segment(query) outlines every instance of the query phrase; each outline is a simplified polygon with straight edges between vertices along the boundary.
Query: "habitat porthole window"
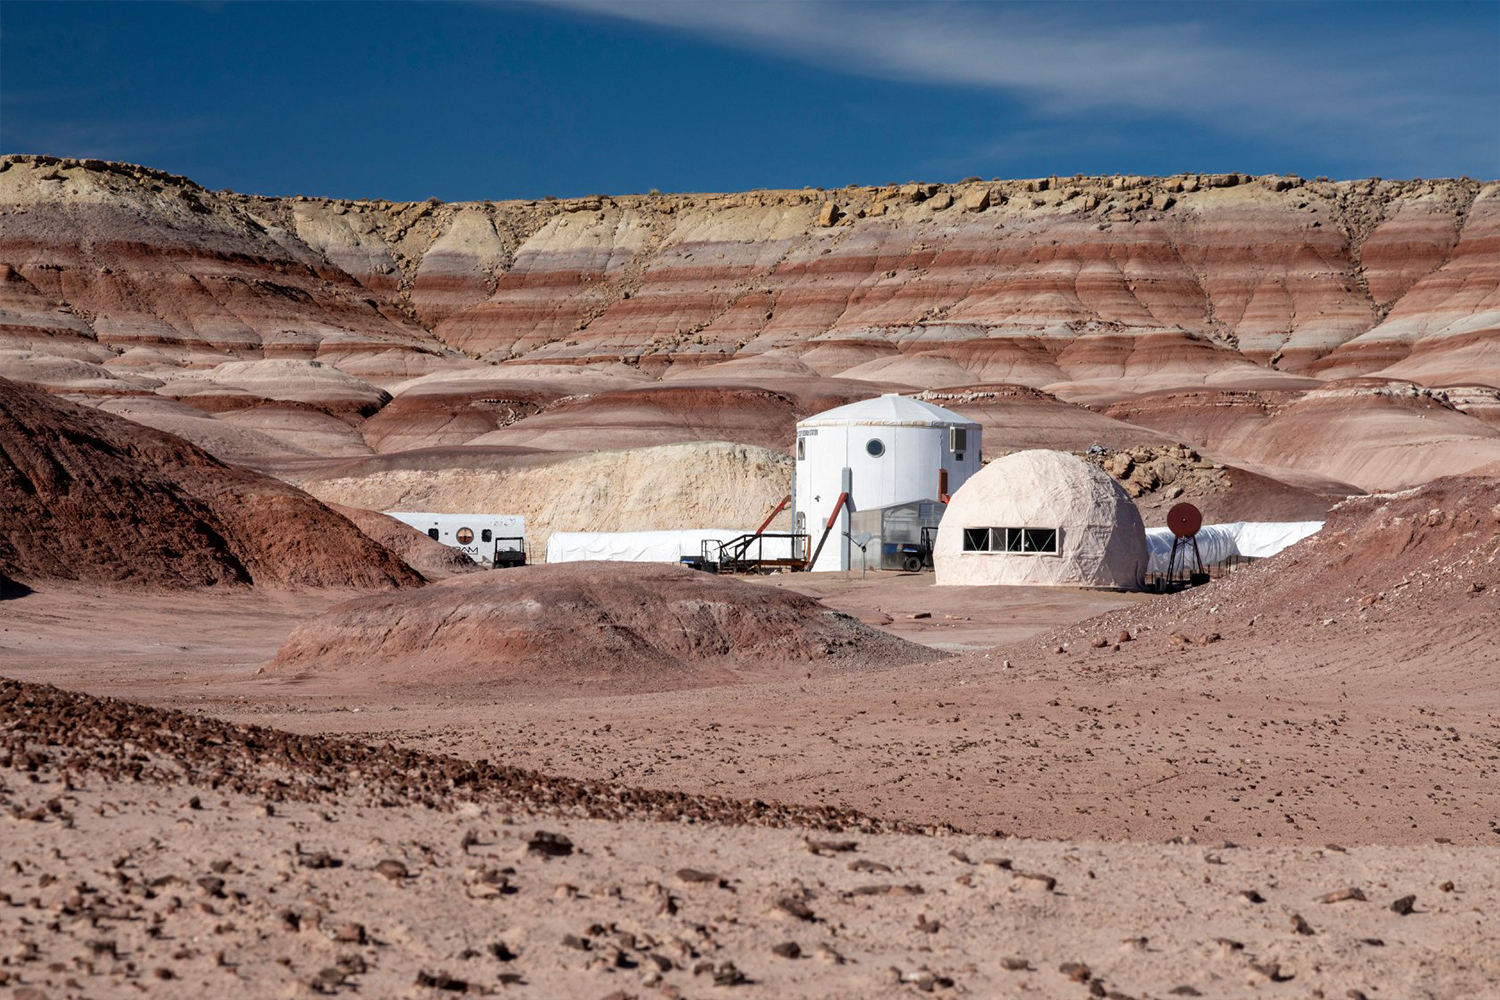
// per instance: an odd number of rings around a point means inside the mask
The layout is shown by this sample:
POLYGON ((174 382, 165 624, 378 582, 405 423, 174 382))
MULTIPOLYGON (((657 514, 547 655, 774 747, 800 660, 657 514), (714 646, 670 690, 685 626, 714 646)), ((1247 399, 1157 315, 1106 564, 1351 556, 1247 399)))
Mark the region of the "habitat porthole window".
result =
POLYGON ((879 457, 883 455, 886 449, 882 440, 878 438, 872 438, 866 443, 866 452, 873 457, 879 457))
POLYGON ((459 544, 468 544, 472 542, 474 537, 473 531, 468 527, 460 527, 454 536, 459 544))
POLYGON ((798 437, 796 444, 796 456, 798 460, 806 460, 806 437, 798 437))
POLYGON ((492 539, 492 533, 491 529, 482 529, 481 534, 481 540, 484 542, 490 542, 492 539))
POLYGON ((429 528, 427 532, 430 539, 438 540, 440 536, 439 528, 429 528))

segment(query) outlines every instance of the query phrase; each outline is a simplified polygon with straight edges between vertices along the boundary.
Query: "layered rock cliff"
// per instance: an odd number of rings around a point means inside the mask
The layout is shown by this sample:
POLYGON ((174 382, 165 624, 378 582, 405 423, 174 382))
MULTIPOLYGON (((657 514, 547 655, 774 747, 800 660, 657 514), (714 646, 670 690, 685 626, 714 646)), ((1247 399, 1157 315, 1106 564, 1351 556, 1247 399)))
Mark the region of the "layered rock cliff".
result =
POLYGON ((677 375, 737 357, 787 356, 819 374, 873 375, 922 384, 1009 381, 1045 386, 1133 379, 1278 378, 1278 372, 1341 377, 1385 372, 1434 383, 1469 383, 1496 366, 1495 335, 1500 316, 1500 185, 1463 180, 1334 182, 1277 176, 1085 177, 709 195, 622 196, 534 202, 402 203, 239 196, 141 167, 40 157, 9 157, 0 176, 0 277, 6 345, 125 365, 165 351, 174 362, 273 357, 320 358, 376 378, 420 374, 457 352, 486 361, 630 364, 654 376, 677 375))
MULTIPOLYGON (((1427 388, 1500 387, 1500 183, 1467 180, 1347 181, 1233 174, 1046 178, 702 195, 644 195, 452 204, 258 197, 215 191, 147 167, 16 155, 0 159, 0 372, 191 436, 204 433, 200 413, 234 425, 219 436, 229 452, 328 456, 480 442, 560 451, 718 437, 774 445, 803 413, 877 391, 1023 385, 1096 409, 1165 392, 1234 391, 1298 395, 1356 376, 1427 388)), ((1469 390, 1452 394, 1445 413, 1488 444, 1495 425, 1465 403, 1469 390)), ((1131 411, 1191 442, 1205 437, 1148 402, 1131 411)))

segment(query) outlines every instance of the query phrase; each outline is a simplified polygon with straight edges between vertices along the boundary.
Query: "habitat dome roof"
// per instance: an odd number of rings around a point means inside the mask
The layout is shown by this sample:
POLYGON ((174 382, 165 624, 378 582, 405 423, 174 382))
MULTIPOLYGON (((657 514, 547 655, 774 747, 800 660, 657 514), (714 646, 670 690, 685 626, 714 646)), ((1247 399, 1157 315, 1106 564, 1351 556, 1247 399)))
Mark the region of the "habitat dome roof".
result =
POLYGON ((953 411, 919 400, 893 393, 888 393, 874 398, 844 405, 804 419, 797 424, 798 428, 850 424, 940 426, 979 427, 978 423, 953 411))
POLYGON ((1027 450, 998 458, 966 481, 952 497, 939 528, 934 557, 938 585, 1055 585, 1137 589, 1142 585, 1149 557, 1143 522, 1138 508, 1121 486, 1104 470, 1069 454, 1046 450, 1027 450), (977 551, 965 548, 965 530, 1037 529, 1055 532, 1052 549, 1039 555, 1006 551, 997 538, 991 547, 977 551))

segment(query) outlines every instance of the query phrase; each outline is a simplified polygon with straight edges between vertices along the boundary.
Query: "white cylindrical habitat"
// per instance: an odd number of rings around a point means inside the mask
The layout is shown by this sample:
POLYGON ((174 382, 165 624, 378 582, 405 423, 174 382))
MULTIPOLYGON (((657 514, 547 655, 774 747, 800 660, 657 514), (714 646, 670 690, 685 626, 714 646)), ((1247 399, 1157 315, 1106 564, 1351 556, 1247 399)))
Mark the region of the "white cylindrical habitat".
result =
MULTIPOLYGON (((922 401, 895 394, 888 394, 822 412, 797 424, 794 522, 798 531, 808 534, 815 549, 843 489, 843 469, 850 470, 850 499, 855 510, 867 510, 911 501, 939 499, 943 491, 956 492, 980 467, 980 425, 962 415, 922 401)), ((840 570, 850 568, 848 509, 844 509, 812 570, 840 570)))

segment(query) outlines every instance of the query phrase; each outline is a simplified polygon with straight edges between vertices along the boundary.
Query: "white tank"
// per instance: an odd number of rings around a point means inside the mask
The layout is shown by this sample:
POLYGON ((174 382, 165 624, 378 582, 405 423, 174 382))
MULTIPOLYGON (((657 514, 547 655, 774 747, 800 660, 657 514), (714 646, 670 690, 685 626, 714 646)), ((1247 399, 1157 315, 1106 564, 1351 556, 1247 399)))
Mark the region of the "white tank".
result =
MULTIPOLYGON (((931 500, 956 491, 980 468, 980 425, 959 414, 925 402, 893 393, 820 413, 797 423, 794 525, 810 537, 810 546, 815 550, 847 480, 853 509, 866 510, 919 500, 931 500)), ((841 570, 851 568, 848 508, 842 510, 812 570, 841 570)))

